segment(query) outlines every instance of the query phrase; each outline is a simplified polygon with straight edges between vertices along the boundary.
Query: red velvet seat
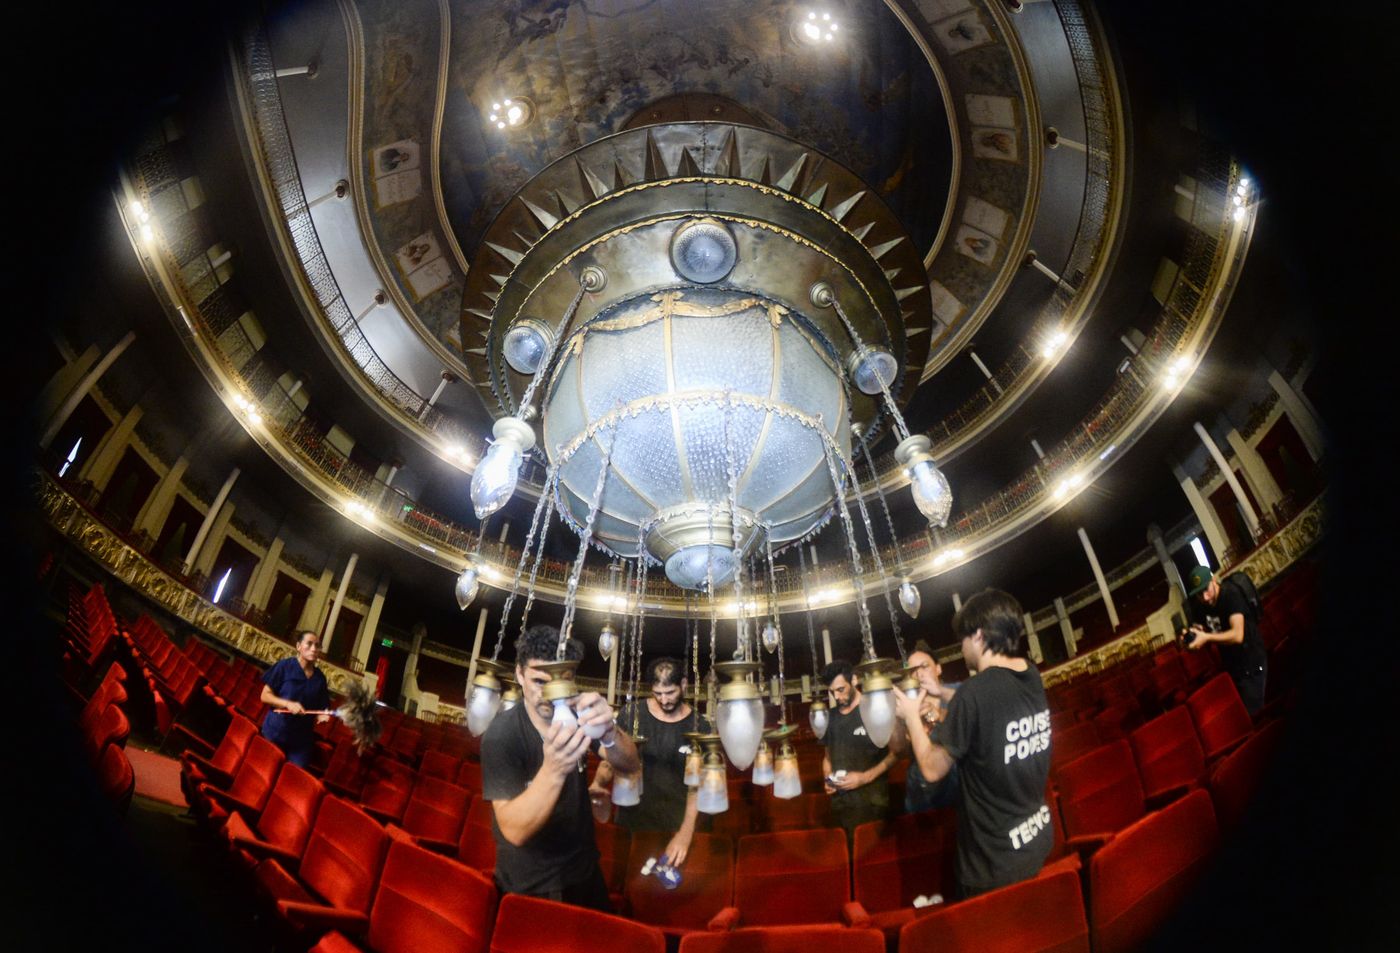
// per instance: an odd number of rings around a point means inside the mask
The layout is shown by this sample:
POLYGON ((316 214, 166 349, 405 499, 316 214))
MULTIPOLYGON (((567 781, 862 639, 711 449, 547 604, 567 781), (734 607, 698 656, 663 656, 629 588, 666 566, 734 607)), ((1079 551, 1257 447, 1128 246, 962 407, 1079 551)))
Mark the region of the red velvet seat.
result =
POLYGON ((728 810, 712 817, 711 830, 712 834, 733 839, 750 834, 753 830, 753 817, 754 813, 751 803, 745 800, 737 800, 730 794, 728 810))
POLYGON ((116 806, 119 814, 126 815, 135 787, 135 774, 131 764, 122 747, 116 744, 108 744, 104 748, 97 762, 98 785, 103 794, 116 806))
POLYGON ((1186 703, 1207 759, 1213 759, 1247 738, 1253 730, 1253 722, 1230 676, 1222 672, 1189 696, 1186 703))
POLYGON ((413 769, 391 757, 381 754, 371 760, 366 773, 366 781, 359 798, 361 807, 383 823, 397 823, 401 821, 413 792, 415 784, 415 775, 413 769))
POLYGON ((423 753, 419 766, 419 777, 426 777, 437 778, 455 784, 461 769, 461 759, 439 749, 429 749, 423 753))
POLYGON ((1149 674, 1158 705, 1164 708, 1177 704, 1185 699, 1190 678, 1179 651, 1172 649, 1158 655, 1149 674))
POLYGON ((496 848, 492 824, 493 812, 491 802, 477 797, 470 804, 457 846, 457 857, 463 863, 477 870, 490 874, 494 871, 496 848))
POLYGON ((78 721, 80 731, 86 734, 94 731, 108 706, 124 706, 129 702, 128 694, 122 680, 110 671, 80 711, 78 721))
POLYGON ((201 782, 195 785, 191 806, 197 818, 207 824, 219 827, 232 811, 241 811, 250 817, 255 817, 263 810, 286 756, 277 746, 259 735, 252 738, 247 751, 231 783, 226 789, 209 782, 201 782))
POLYGON ((751 835, 739 839, 735 869, 733 906, 737 912, 737 923, 747 926, 823 923, 840 923, 850 918, 850 862, 845 833, 840 828, 751 835))
POLYGON ((230 815, 223 828, 223 833, 235 855, 247 869, 252 869, 261 859, 276 858, 290 869, 295 870, 310 836, 325 789, 318 779, 295 765, 288 763, 283 765, 265 806, 252 825, 240 813, 230 815))
POLYGON ((1268 723, 1237 748, 1214 764, 1209 774, 1207 783, 1221 830, 1227 832, 1236 827, 1246 814, 1250 802, 1257 791, 1279 746, 1284 729, 1282 720, 1268 723))
POLYGON ((337 795, 354 800, 359 798, 367 782, 368 771, 372 760, 372 755, 360 755, 352 741, 347 740, 337 744, 329 762, 325 769, 322 779, 327 788, 337 795))
POLYGON ((1096 726, 1100 739, 1105 742, 1121 739, 1141 723, 1142 718, 1140 706, 1135 700, 1118 701, 1107 706, 1093 717, 1092 723, 1096 726))
POLYGON ((124 747, 130 733, 130 720, 119 705, 108 703, 91 721, 88 727, 82 734, 84 748, 92 765, 97 763, 104 748, 110 745, 124 747))
POLYGON ((399 824, 422 845, 440 853, 455 854, 473 797, 471 792, 440 778, 420 776, 399 824))
POLYGON ((1059 870, 939 908, 906 924, 899 933, 899 953, 934 951, 941 953, 1090 953, 1089 930, 1077 871, 1059 870))
POLYGON ((626 905, 632 918, 657 927, 667 934, 678 935, 707 928, 709 921, 732 903, 734 880, 733 845, 728 838, 706 833, 695 833, 688 856, 682 868, 683 880, 677 888, 668 891, 654 876, 640 874, 646 859, 661 856, 670 838, 670 834, 638 832, 631 837, 625 892, 626 905))
POLYGON ((334 929, 353 933, 363 931, 369 924, 368 914, 389 844, 389 835, 371 816, 333 795, 324 796, 295 877, 280 861, 270 858, 259 863, 254 872, 261 891, 273 902, 278 919, 300 938, 334 929))
POLYGON ((760 797, 758 814, 763 832, 770 833, 792 830, 814 829, 828 826, 830 797, 825 794, 800 794, 797 798, 783 799, 774 797, 769 786, 760 797))
POLYGON ((259 731, 254 723, 240 715, 235 714, 230 721, 224 735, 219 744, 208 757, 189 750, 182 753, 180 760, 181 787, 185 794, 187 803, 191 801, 194 786, 201 782, 209 782, 219 786, 227 786, 241 763, 250 741, 259 731))
POLYGON ((1145 798, 1152 799, 1171 791, 1199 784, 1205 772, 1205 758, 1189 713, 1184 707, 1177 707, 1139 727, 1128 737, 1138 769, 1145 798))
POLYGON ((417 723, 410 724, 406 722, 395 732, 392 742, 388 749, 398 758, 408 764, 417 764, 422 745, 422 733, 417 723))
POLYGON ((812 953, 817 950, 832 953, 884 953, 886 947, 883 935, 875 929, 855 929, 834 925, 791 925, 747 928, 723 933, 695 933, 682 938, 677 953, 812 953))
POLYGON ((1059 730, 1054 726, 1052 717, 1051 742, 1050 752, 1052 775, 1061 768, 1098 747, 1105 739, 1100 739, 1098 727, 1093 720, 1078 722, 1059 730))
POLYGON ((1065 832, 1071 845, 1117 831, 1142 817, 1145 812, 1145 798, 1128 740, 1119 740, 1096 749, 1062 768, 1058 777, 1058 793, 1065 832))
POLYGON ((456 779, 458 785, 479 794, 482 790, 481 765, 476 761, 462 760, 456 779))
POLYGON ((1167 918, 1189 891, 1216 848, 1219 838, 1217 824, 1209 794, 1199 789, 1163 809, 1148 816, 1125 829, 1092 857, 1089 869, 1088 889, 1091 941, 1095 953, 1116 953, 1134 950, 1167 918))
POLYGON ((626 828, 610 823, 596 823, 595 828, 595 841, 600 855, 599 860, 603 876, 615 906, 621 901, 628 873, 627 866, 630 852, 631 832, 626 828))
POLYGON ((511 894, 502 899, 491 938, 490 953, 578 953, 591 950, 637 953, 665 953, 665 935, 656 927, 587 909, 546 900, 511 894))
MULTIPOLYGON (((367 938, 369 948, 378 953, 485 953, 497 904, 497 891, 491 879, 454 861, 397 839, 390 844, 370 910, 367 938)), ((345 953, 359 949, 341 933, 335 932, 322 937, 312 953, 345 953)))
POLYGON ((939 895, 949 902, 955 897, 954 862, 956 851, 956 817, 952 808, 898 816, 888 821, 877 821, 859 825, 854 832, 852 866, 854 899, 870 916, 872 925, 892 935, 917 914, 913 903, 917 897, 939 895))

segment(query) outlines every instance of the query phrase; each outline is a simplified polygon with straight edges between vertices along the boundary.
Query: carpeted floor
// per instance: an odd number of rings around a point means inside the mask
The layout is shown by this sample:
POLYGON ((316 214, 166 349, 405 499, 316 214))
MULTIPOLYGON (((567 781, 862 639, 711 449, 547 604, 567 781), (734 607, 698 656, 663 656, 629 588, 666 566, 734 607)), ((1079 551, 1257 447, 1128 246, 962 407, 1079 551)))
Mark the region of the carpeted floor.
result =
POLYGON ((136 794, 182 809, 188 806, 179 783, 179 761, 129 743, 126 748, 126 754, 132 765, 136 779, 136 794))

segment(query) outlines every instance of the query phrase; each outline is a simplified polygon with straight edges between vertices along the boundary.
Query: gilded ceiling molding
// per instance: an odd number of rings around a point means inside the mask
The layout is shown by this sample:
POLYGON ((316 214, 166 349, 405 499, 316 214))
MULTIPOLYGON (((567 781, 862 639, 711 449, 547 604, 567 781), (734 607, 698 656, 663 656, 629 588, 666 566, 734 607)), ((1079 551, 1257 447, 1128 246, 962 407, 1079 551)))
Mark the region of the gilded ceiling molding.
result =
POLYGON ((441 177, 441 135, 446 101, 452 25, 448 0, 438 0, 440 36, 438 64, 431 135, 430 166, 434 206, 438 217, 438 225, 464 277, 469 271, 469 263, 460 246, 455 231, 450 226, 443 198, 444 193, 441 177))

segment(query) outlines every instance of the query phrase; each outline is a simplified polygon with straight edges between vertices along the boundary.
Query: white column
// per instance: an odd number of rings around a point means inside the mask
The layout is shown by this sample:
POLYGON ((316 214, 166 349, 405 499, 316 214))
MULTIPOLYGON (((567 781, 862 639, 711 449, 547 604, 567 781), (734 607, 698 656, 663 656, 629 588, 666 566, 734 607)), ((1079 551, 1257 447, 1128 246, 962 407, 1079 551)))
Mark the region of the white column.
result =
POLYGON ((1023 614, 1023 624, 1027 639, 1028 653, 1033 662, 1040 665, 1044 660, 1043 654, 1038 636, 1035 630, 1031 613, 1027 612, 1023 614))
POLYGON ((401 704, 406 708, 408 700, 415 700, 418 693, 418 688, 416 675, 423 641, 426 635, 426 626, 422 623, 417 623, 412 630, 413 636, 409 656, 406 662, 400 687, 401 704))
POLYGON ((141 419, 144 410, 138 405, 134 405, 103 437, 92 454, 83 465, 78 474, 79 479, 91 481, 98 491, 104 490, 130 441, 136 423, 141 419))
POLYGON ((232 487, 240 473, 239 468, 234 468, 216 496, 208 511, 183 561, 183 573, 189 573, 215 519, 218 512, 225 502, 232 487))
POLYGON ((326 606, 333 577, 333 571, 329 568, 325 568, 311 594, 308 598, 298 619, 296 627, 298 632, 307 631, 319 631, 318 623, 326 606))
POLYGON ((1321 460, 1324 452, 1325 442, 1320 417, 1305 396, 1297 390, 1277 371, 1272 371, 1269 377, 1269 382, 1281 399, 1284 411, 1292 422, 1308 452, 1315 461, 1321 460))
POLYGON ((959 593, 953 592, 951 596, 952 601, 955 613, 961 611, 962 605, 959 593))
POLYGON ((194 570, 207 576, 212 576, 217 558, 223 542, 227 536, 228 527, 235 508, 231 502, 227 502, 219 510, 218 514, 211 526, 205 543, 195 561, 194 570))
POLYGON ((420 419, 424 416, 431 407, 435 406, 436 402, 449 384, 457 380, 456 376, 452 373, 448 371, 442 371, 439 383, 430 397, 420 410, 418 415, 420 419))
POLYGON ((822 644, 825 664, 830 664, 833 660, 833 656, 829 628, 823 625, 822 632, 822 644))
POLYGON ((1227 441, 1240 465, 1246 481, 1260 506, 1268 512, 1272 512, 1275 504, 1281 502, 1284 494, 1271 473, 1262 457, 1244 438, 1236 429, 1232 428, 1227 434, 1227 441))
POLYGON ((1074 658, 1077 651, 1076 643, 1073 631, 1064 602, 1061 597, 1055 597, 1054 604, 1068 658, 1074 658))
POLYGON ((1003 392, 1001 387, 987 367, 975 352, 970 349, 966 352, 974 363, 999 394, 1003 392))
POLYGON ((284 547, 284 540, 279 536, 273 539, 255 571, 244 596, 245 602, 263 611, 267 610, 266 604, 275 582, 279 560, 284 547))
POLYGON ((609 705, 614 705, 616 697, 616 685, 619 660, 622 653, 622 648, 620 644, 615 647, 612 655, 609 660, 608 681, 608 691, 607 698, 609 705))
POLYGON ((1199 523, 1218 559, 1229 548, 1229 543, 1213 509, 1192 480, 1180 467, 1173 467, 1173 472, 1189 502, 1199 523))
POLYGON ((1159 527, 1155 524, 1150 524, 1147 531, 1147 539, 1164 571, 1169 587, 1184 594, 1185 586, 1178 569, 1167 548, 1159 527))
POLYGON ((39 446, 46 449, 77 406, 94 385, 135 339, 135 331, 129 331, 104 357, 85 374, 64 400, 58 409, 49 420, 39 440, 39 446))
POLYGON ((136 532, 145 532, 154 537, 158 537, 171 508, 175 496, 188 465, 187 457, 181 456, 172 465, 138 512, 134 525, 136 532))
POLYGON ((469 665, 467 681, 468 691, 476 675, 487 622, 488 609, 483 606, 480 610, 477 623, 469 665))
POLYGON ((1111 593, 1104 574, 1084 528, 1080 527, 1077 532, 1099 589, 1103 601, 1109 617, 1112 628, 1116 630, 1119 625, 1119 619, 1111 593))
POLYGON ((351 553, 343 572, 337 592, 328 617, 322 640, 322 651, 328 653, 345 595, 349 587, 358 558, 358 553, 351 553))
POLYGON ((1245 517, 1247 528, 1253 541, 1259 538, 1259 522, 1258 517, 1242 488, 1231 467, 1208 432, 1200 422, 1194 422, 1193 427, 1221 471, 1227 483, 1230 487, 1245 517))
POLYGON ((370 604, 369 609, 353 649, 354 656, 359 662, 359 666, 362 672, 367 668, 368 661, 377 632, 377 627, 381 616, 389 582, 389 576, 387 572, 380 578, 370 604))
POLYGON ((67 361, 45 384, 33 406, 34 419, 38 421, 48 421, 60 407, 64 398, 75 388, 83 377, 99 360, 101 352, 96 345, 91 345, 80 355, 74 355, 65 342, 55 336, 55 344, 67 361))

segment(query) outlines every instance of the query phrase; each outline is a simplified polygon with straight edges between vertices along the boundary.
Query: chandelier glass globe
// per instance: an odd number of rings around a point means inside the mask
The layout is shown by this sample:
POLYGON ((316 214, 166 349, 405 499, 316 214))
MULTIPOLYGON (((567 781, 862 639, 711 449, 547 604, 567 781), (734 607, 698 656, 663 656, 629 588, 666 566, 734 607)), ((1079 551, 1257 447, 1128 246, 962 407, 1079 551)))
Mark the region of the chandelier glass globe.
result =
POLYGON ((516 417, 504 417, 497 420, 493 426, 494 440, 472 476, 470 495, 477 518, 483 520, 499 509, 515 492, 525 452, 534 445, 535 439, 533 430, 530 425, 516 417))
POLYGON ((917 586, 905 577, 899 588, 899 601, 905 613, 912 619, 917 618, 921 608, 921 594, 917 586))
POLYGON ((487 729, 500 709, 502 701, 501 683, 489 669, 479 672, 473 680, 467 704, 467 728, 474 737, 480 737, 487 729))
POLYGON ((812 701, 809 712, 809 719, 812 731, 818 740, 823 739, 828 726, 828 712, 826 703, 820 700, 812 701))
POLYGON ((479 567, 474 557, 469 557, 467 564, 457 578, 454 588, 454 593, 459 609, 464 610, 472 603, 480 589, 480 576, 479 567))
POLYGON ((774 797, 782 799, 790 799, 798 797, 801 793, 802 787, 797 756, 790 747, 784 746, 775 760, 773 790, 774 797))
POLYGON ((753 783, 757 785, 766 786, 774 783, 774 763, 772 754, 766 742, 761 742, 753 763, 753 769, 751 779, 753 783))
POLYGON ((893 663, 883 659, 874 659, 855 667, 861 678, 861 693, 859 708, 863 725, 871 742, 880 748, 886 747, 892 734, 896 718, 894 702, 894 684, 887 672, 893 663))

